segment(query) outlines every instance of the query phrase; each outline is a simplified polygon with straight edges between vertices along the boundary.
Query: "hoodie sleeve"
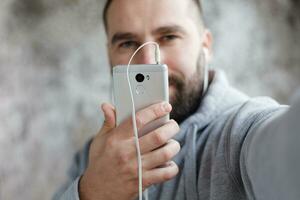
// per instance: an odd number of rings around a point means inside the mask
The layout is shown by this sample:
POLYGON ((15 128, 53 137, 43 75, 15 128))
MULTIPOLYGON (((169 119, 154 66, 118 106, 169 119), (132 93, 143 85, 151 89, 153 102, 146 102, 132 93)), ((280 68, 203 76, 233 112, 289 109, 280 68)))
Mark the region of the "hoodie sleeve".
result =
POLYGON ((69 185, 69 187, 62 193, 63 194, 59 193, 52 199, 57 200, 79 200, 78 184, 80 177, 77 177, 75 181, 69 185))
POLYGON ((300 153, 300 91, 291 106, 288 110, 273 117, 264 122, 257 130, 248 135, 245 142, 246 144, 242 151, 242 162, 245 166, 241 167, 245 183, 246 183, 249 196, 253 196, 258 200, 262 199, 266 200, 273 199, 284 199, 295 200, 300 198, 300 192, 299 188, 300 182, 300 153))
POLYGON ((72 165, 68 172, 68 179, 66 183, 61 187, 55 195, 54 194, 53 200, 79 200, 79 195, 78 186, 81 175, 83 174, 87 166, 88 162, 89 149, 92 139, 85 145, 85 146, 83 150, 78 152, 74 157, 72 165))

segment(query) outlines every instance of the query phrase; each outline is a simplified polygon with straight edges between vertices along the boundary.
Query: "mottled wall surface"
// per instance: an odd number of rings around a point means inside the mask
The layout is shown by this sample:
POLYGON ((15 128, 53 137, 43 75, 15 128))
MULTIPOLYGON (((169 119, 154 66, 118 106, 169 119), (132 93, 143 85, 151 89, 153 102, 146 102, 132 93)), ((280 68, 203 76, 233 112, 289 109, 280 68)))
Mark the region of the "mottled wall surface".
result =
MULTIPOLYGON (((102 0, 96 0, 0 0, 0 200, 25 199, 35 200, 42 199, 50 199, 53 193, 66 177, 66 171, 69 166, 73 153, 83 145, 86 140, 97 132, 103 118, 99 108, 100 103, 109 100, 110 81, 105 48, 105 36, 102 29, 101 20, 102 0)), ((299 43, 300 27, 299 15, 300 11, 299 0, 279 0, 251 1, 229 0, 225 1, 207 0, 204 4, 207 24, 215 36, 215 55, 212 67, 225 69, 231 81, 237 87, 251 95, 269 95, 286 104, 290 96, 300 84, 300 47, 299 43)))
POLYGON ((96 1, 66 1, 31 0, 23 1, 18 0, 14 1, 0 1, 0 30, 0 158, 0 198, 5 200, 26 199, 30 200, 49 199, 60 184, 65 180, 66 170, 69 166, 73 153, 92 135, 96 133, 101 124, 102 118, 99 108, 100 103, 109 99, 108 93, 109 87, 109 79, 106 57, 104 37, 101 26, 101 5, 96 1))
POLYGON ((232 83, 238 88, 246 92, 252 96, 261 95, 266 95, 271 96, 283 103, 287 103, 290 96, 300 84, 300 42, 299 38, 300 32, 300 2, 297 0, 268 0, 242 1, 238 0, 216 1, 208 1, 204 1, 207 24, 211 29, 215 37, 215 58, 213 66, 224 69, 227 73, 232 83))

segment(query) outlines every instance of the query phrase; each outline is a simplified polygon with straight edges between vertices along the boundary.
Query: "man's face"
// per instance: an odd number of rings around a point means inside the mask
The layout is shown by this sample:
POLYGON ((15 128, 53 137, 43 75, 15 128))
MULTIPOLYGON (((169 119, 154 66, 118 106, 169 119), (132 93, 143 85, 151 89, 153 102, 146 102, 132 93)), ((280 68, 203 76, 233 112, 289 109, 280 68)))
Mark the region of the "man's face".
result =
MULTIPOLYGON (((201 95, 203 75, 202 71, 204 63, 203 48, 210 50, 211 40, 210 34, 202 29, 198 18, 196 6, 192 0, 162 0, 158 1, 148 0, 113 0, 109 8, 107 14, 107 29, 109 58, 111 66, 122 64, 127 64, 134 51, 142 44, 149 41, 156 41, 160 46, 162 63, 167 64, 169 71, 169 78, 170 84, 169 88, 170 96, 170 102, 173 106, 173 118, 178 121, 182 121, 185 116, 176 116, 179 115, 187 115, 193 108, 184 108, 198 106, 201 95), (194 105, 182 105, 184 104, 196 104, 194 105)), ((137 54, 133 61, 133 64, 147 64, 154 63, 154 51, 153 46, 146 46, 137 54)))

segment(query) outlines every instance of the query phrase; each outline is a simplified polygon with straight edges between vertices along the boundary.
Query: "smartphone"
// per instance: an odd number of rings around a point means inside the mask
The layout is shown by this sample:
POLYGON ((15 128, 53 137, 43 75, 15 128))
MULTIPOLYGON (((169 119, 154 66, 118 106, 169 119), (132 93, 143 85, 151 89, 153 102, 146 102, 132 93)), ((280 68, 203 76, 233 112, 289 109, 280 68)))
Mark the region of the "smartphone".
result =
MULTIPOLYGON (((142 65, 131 65, 129 69, 129 78, 131 85, 135 107, 136 112, 144 108, 156 103, 163 102, 161 101, 169 102, 168 71, 167 65, 151 64, 144 64, 142 65)), ((113 68, 113 103, 116 109, 116 122, 118 126, 120 123, 132 116, 132 105, 130 92, 128 83, 127 78, 127 65, 119 65, 114 67, 113 68)), ((169 119, 169 114, 151 122, 139 131, 139 138, 147 133, 148 133, 165 124, 169 119)))

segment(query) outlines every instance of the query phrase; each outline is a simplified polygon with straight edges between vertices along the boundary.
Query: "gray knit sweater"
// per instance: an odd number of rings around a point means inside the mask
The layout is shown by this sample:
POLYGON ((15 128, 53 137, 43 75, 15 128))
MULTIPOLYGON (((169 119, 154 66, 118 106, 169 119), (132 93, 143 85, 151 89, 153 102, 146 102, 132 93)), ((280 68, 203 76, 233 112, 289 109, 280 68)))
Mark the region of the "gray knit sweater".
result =
MULTIPOLYGON (((180 126, 181 130, 175 139, 181 143, 181 151, 173 160, 178 164, 180 171, 176 177, 162 184, 154 185, 149 188, 149 200, 232 200, 255 199, 300 199, 300 193, 297 188, 300 181, 298 169, 300 165, 298 153, 300 149, 300 97, 289 112, 287 106, 282 106, 273 100, 265 97, 251 98, 234 89, 229 85, 223 72, 217 70, 208 90, 197 111, 183 122, 180 126), (292 124, 290 118, 294 119, 292 124)), ((69 181, 57 194, 55 199, 73 200, 78 199, 78 181, 87 166, 89 142, 86 147, 76 155, 73 165, 70 171, 69 181)))

